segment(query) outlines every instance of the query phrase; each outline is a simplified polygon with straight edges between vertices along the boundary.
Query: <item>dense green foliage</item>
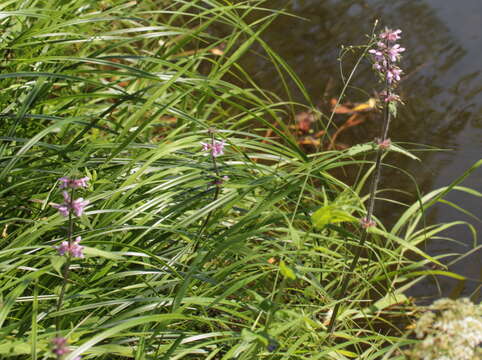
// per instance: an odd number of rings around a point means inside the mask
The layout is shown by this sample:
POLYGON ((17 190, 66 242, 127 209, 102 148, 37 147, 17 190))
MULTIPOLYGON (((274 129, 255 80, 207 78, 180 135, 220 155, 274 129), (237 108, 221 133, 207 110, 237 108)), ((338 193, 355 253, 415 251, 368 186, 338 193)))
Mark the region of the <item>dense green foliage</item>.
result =
POLYGON ((346 269, 361 230, 356 219, 364 215, 365 186, 373 165, 360 157, 371 154, 373 148, 369 143, 343 151, 323 151, 306 155, 286 127, 293 104, 259 89, 239 64, 253 43, 259 43, 279 70, 280 82, 289 77, 300 85, 293 72, 258 36, 278 14, 262 8, 262 2, 192 1, 5 0, 0 5, 0 41, 1 61, 0 224, 2 231, 0 253, 0 353, 3 358, 33 359, 56 358, 50 351, 52 338, 59 335, 68 338, 72 351, 63 358, 71 360, 81 354, 83 359, 343 359, 347 358, 378 359, 411 340, 401 340, 407 319, 403 291, 430 272, 458 276, 441 270, 428 270, 422 265, 441 261, 425 254, 417 246, 459 222, 424 226, 424 212, 452 189, 480 195, 458 184, 472 169, 451 185, 420 197, 389 229, 379 221, 356 269, 333 336, 326 334, 327 316, 334 303, 341 275, 346 269), (63 176, 91 177, 90 186, 80 194, 91 202, 77 223, 73 234, 82 236, 86 258, 72 259, 69 282, 61 309, 57 309, 57 300, 62 289, 65 260, 52 247, 66 239, 68 221, 49 205, 62 201, 57 179, 63 176), (200 142, 210 141, 210 127, 218 130, 212 135, 227 142, 224 155, 217 157, 215 162, 201 150, 200 142), (361 174, 353 187, 333 177, 333 170, 354 167, 361 174), (278 137, 269 140, 262 135, 270 128, 278 137), (230 177, 220 186, 213 184, 221 175, 230 177))

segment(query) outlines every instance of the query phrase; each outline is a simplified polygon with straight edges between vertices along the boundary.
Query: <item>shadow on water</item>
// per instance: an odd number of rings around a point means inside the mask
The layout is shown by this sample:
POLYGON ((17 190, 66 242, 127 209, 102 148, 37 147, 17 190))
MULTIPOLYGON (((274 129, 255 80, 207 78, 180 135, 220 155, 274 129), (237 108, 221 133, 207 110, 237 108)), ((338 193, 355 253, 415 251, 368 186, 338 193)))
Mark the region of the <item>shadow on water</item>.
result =
MULTIPOLYGON (((482 1, 468 0, 461 2, 426 0, 373 1, 353 0, 271 0, 263 4, 273 9, 283 9, 307 20, 302 20, 297 17, 281 16, 261 36, 295 71, 305 85, 314 104, 319 104, 325 96, 336 97, 342 88, 339 58, 341 46, 365 44, 376 18, 380 20, 380 25, 403 29, 402 45, 407 48, 402 61, 405 76, 399 89, 406 106, 401 108, 397 119, 391 127, 391 139, 396 142, 404 142, 407 148, 421 148, 415 144, 423 144, 446 151, 425 151, 417 154, 422 158, 422 164, 406 158, 392 156, 391 163, 413 175, 422 194, 448 184, 459 176, 480 158, 481 139, 482 81, 480 61, 482 57, 480 26, 482 22, 482 1)), ((420 298, 447 296, 472 296, 476 301, 480 294, 481 254, 479 250, 448 269, 471 279, 461 284, 447 278, 427 279, 412 288, 409 294, 420 298)), ((293 82, 289 83, 288 95, 276 71, 265 57, 251 54, 243 59, 243 65, 261 86, 285 98, 289 96, 300 103, 309 104, 293 82)), ((465 253, 474 247, 474 240, 466 227, 461 226, 444 234, 455 238, 459 243, 434 240, 424 246, 431 255, 446 253, 465 253)), ((353 101, 366 101, 372 92, 380 89, 367 60, 357 71, 356 77, 345 98, 353 101)), ((378 134, 380 123, 375 119, 344 132, 340 137, 343 142, 350 145, 371 140, 378 134)), ((416 193, 414 181, 395 169, 386 168, 380 185, 384 188, 394 188, 416 193)), ((427 214, 427 223, 433 223, 461 219, 475 222, 451 207, 437 206, 427 214)), ((476 215, 480 215, 480 199, 453 192, 448 198, 476 215)), ((400 209, 382 203, 385 222, 391 223, 399 216, 400 209)), ((463 184, 481 191, 479 170, 463 184)), ((343 59, 342 68, 347 73, 353 66, 355 57, 343 59)), ((398 199, 412 202, 416 199, 406 197, 398 199)), ((262 48, 255 48, 257 52, 262 55, 262 48)), ((481 231, 480 223, 475 226, 481 231)))

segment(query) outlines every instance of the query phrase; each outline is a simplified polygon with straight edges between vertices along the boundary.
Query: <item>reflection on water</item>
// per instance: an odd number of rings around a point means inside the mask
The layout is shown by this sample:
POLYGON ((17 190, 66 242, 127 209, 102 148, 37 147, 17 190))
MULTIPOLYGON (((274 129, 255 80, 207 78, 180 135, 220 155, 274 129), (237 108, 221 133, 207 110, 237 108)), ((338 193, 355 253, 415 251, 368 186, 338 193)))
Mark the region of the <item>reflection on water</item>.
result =
MULTIPOLYGON (((419 154, 423 160, 422 165, 406 158, 392 157, 397 166, 407 170, 414 175, 422 193, 450 183, 480 158, 482 95, 481 79, 482 37, 480 33, 482 21, 482 0, 449 1, 427 0, 372 1, 366 0, 269 0, 264 5, 276 9, 284 9, 307 20, 286 16, 277 19, 263 35, 263 39, 288 62, 305 84, 313 104, 319 104, 325 95, 336 96, 342 87, 338 59, 341 45, 358 45, 366 42, 366 34, 370 34, 375 19, 379 19, 381 26, 403 29, 402 44, 407 50, 401 64, 406 74, 402 82, 400 92, 406 104, 391 128, 391 137, 394 142, 419 143, 450 150, 443 152, 424 152, 419 154)), ((416 297, 439 296, 439 290, 446 296, 459 291, 465 296, 473 295, 481 276, 480 258, 482 254, 475 252, 449 269, 476 280, 461 284, 445 279, 428 279, 410 291, 416 297)), ((244 65, 262 87, 275 92, 286 98, 287 94, 275 70, 264 57, 251 55, 244 58, 244 65)), ((461 226, 447 233, 463 245, 437 241, 427 244, 427 251, 432 254, 466 252, 474 245, 469 230, 461 226)), ((377 87, 370 65, 366 62, 358 69, 356 78, 346 98, 353 101, 364 101, 377 87)), ((347 144, 369 141, 378 133, 379 122, 372 121, 345 132, 340 137, 347 144)), ((415 191, 414 182, 393 169, 386 169, 380 186, 415 191)), ((449 221, 462 218, 470 220, 452 208, 438 207, 429 214, 428 222, 449 221)), ((480 215, 480 200, 454 192, 448 198, 476 214, 480 215)), ((480 191, 480 170, 463 184, 480 191)), ((291 82, 289 88, 293 100, 310 105, 291 82)), ((355 59, 348 57, 343 60, 343 70, 350 71, 355 59)), ((390 222, 398 216, 394 208, 385 220, 390 222)))

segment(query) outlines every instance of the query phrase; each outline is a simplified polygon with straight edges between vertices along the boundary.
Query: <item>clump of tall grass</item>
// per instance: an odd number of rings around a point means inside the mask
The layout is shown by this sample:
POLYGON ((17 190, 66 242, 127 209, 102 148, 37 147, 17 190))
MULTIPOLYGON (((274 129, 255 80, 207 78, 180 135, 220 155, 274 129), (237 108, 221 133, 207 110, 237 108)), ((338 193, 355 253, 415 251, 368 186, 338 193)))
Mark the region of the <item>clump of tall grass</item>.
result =
MULTIPOLYGON (((444 270, 430 271, 422 266, 433 261, 443 267, 443 254, 432 258, 417 246, 461 222, 424 226, 424 213, 452 190, 480 195, 459 183, 481 164, 476 164, 452 184, 422 196, 407 206, 397 222, 388 229, 379 219, 352 270, 347 265, 362 233, 357 220, 366 214, 364 187, 375 167, 363 157, 378 150, 371 141, 343 151, 323 151, 306 155, 285 124, 294 104, 259 88, 240 65, 252 44, 258 42, 279 70, 280 81, 290 77, 306 92, 293 71, 259 36, 279 13, 262 8, 263 1, 230 2, 218 1, 60 1, 48 3, 36 0, 4 1, 0 6, 2 68, 0 168, 0 289, 0 354, 5 358, 32 359, 159 359, 340 359, 353 358, 378 359, 399 343, 409 300, 402 292, 424 276, 435 274, 456 275, 444 270), (73 210, 74 195, 64 196, 64 204, 57 204, 62 195, 56 183, 68 173, 89 177, 88 207, 83 206, 72 232, 67 210, 73 210), (362 174, 352 186, 333 177, 334 170, 357 166, 362 174), (349 272, 348 294, 339 298, 340 275, 349 272), (334 306, 340 306, 332 335, 327 328, 334 306), (276 139, 259 136, 259 128, 277 133, 276 139), (311 215, 321 209, 322 215, 314 225, 311 215)), ((394 140, 390 148, 407 154, 394 140)), ((369 50, 364 46, 360 61, 369 50)))

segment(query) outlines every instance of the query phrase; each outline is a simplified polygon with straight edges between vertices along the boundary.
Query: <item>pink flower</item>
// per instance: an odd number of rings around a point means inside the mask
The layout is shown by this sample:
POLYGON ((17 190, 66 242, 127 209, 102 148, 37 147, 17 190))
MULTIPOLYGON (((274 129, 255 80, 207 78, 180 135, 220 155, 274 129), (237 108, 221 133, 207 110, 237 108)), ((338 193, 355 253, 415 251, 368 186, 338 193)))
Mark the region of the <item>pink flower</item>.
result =
POLYGON ((70 213, 69 207, 64 204, 55 204, 51 206, 59 210, 59 212, 62 216, 67 217, 69 216, 69 211, 70 213))
POLYGON ((367 219, 369 218, 365 217, 360 220, 361 225, 364 229, 368 229, 368 228, 376 226, 376 224, 373 220, 369 220, 367 219))
POLYGON ((78 179, 71 179, 67 177, 58 178, 60 183, 59 186, 61 189, 68 188, 85 188, 88 186, 87 181, 89 181, 89 177, 85 177, 78 179))
POLYGON ((74 242, 71 244, 70 249, 70 253, 72 257, 83 258, 84 258, 83 250, 84 248, 83 246, 79 245, 81 238, 80 236, 77 236, 74 242))
POLYGON ((82 198, 77 198, 79 199, 74 200, 71 205, 73 211, 76 216, 80 217, 83 213, 84 209, 89 203, 89 201, 82 198))
POLYGON ((376 142, 378 146, 381 150, 385 150, 389 149, 391 145, 391 141, 390 139, 386 139, 382 141, 381 139, 377 139, 376 142))
POLYGON ((63 241, 60 246, 54 246, 54 248, 58 250, 59 255, 63 256, 64 254, 69 253, 70 247, 68 242, 67 241, 63 241))
POLYGON ((52 340, 52 342, 54 347, 52 351, 53 351, 53 353, 60 356, 69 353, 70 351, 67 346, 67 339, 66 339, 62 337, 57 337, 52 340))
POLYGON ((386 102, 402 102, 401 98, 397 95, 392 93, 391 92, 388 96, 386 91, 382 91, 380 94, 381 99, 386 102))
POLYGON ((215 140, 211 143, 205 143, 201 142, 202 146, 203 146, 202 150, 208 152, 210 152, 213 157, 217 157, 221 155, 224 155, 224 148, 226 145, 224 140, 222 141, 215 140))
POLYGON ((385 28, 385 29, 379 36, 380 39, 387 40, 391 42, 397 41, 400 37, 399 34, 403 32, 399 29, 395 30, 390 30, 392 29, 385 28))
POLYGON ((66 188, 67 188, 70 180, 68 180, 70 179, 66 177, 62 177, 58 179, 59 181, 59 186, 61 189, 66 188))
POLYGON ((69 193, 67 192, 69 191, 64 191, 63 190, 62 195, 64 199, 64 202, 68 204, 71 202, 71 198, 69 193))
POLYGON ((70 246, 68 241, 64 241, 58 246, 53 247, 58 251, 59 255, 63 256, 63 255, 67 254, 73 257, 80 258, 84 258, 83 249, 85 248, 79 244, 81 240, 81 236, 77 236, 70 246))
POLYGON ((396 67, 394 67, 386 70, 386 76, 388 83, 391 83, 395 81, 400 81, 401 78, 400 75, 402 72, 402 70, 396 67))
POLYGON ((224 154, 224 151, 225 141, 219 141, 215 140, 213 145, 212 148, 212 156, 216 157, 224 154))
POLYGON ((377 44, 377 46, 381 53, 385 52, 388 47, 387 46, 384 41, 378 41, 377 44))
POLYGON ((201 142, 202 146, 203 146, 202 150, 208 152, 209 152, 211 148, 211 144, 207 143, 205 143, 201 142))
POLYGON ((405 51, 405 48, 399 46, 401 45, 398 44, 396 44, 391 47, 387 49, 387 54, 392 62, 394 62, 398 60, 401 52, 405 51))
POLYGON ((89 179, 88 177, 83 177, 83 178, 72 180, 73 184, 72 188, 78 188, 82 187, 85 188, 89 185, 86 183, 90 180, 89 179))
POLYGON ((381 60, 383 57, 383 53, 381 51, 374 49, 369 49, 371 50, 367 51, 375 57, 377 57, 379 58, 375 60, 381 60))

